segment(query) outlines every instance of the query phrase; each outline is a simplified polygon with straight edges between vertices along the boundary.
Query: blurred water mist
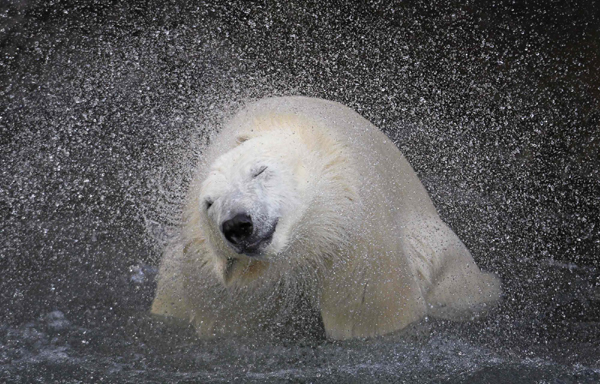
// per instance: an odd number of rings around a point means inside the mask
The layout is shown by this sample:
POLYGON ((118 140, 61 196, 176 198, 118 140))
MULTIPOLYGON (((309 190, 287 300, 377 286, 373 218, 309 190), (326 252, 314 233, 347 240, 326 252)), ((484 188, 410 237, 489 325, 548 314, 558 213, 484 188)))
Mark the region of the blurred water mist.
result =
MULTIPOLYGON (((392 137, 417 171, 443 217, 471 250, 479 265, 502 276, 507 288, 502 314, 475 329, 463 328, 485 345, 496 339, 527 338, 506 348, 521 356, 547 356, 548 350, 528 352, 524 345, 556 345, 565 361, 598 367, 600 283, 600 176, 598 172, 600 111, 600 5, 593 1, 561 3, 494 1, 471 3, 448 1, 398 3, 364 2, 323 5, 317 2, 92 1, 14 1, 0 5, 0 269, 0 294, 3 343, 0 355, 1 364, 16 359, 10 332, 25 340, 33 328, 47 327, 63 314, 72 327, 83 324, 105 336, 107 317, 119 323, 145 312, 153 294, 153 274, 160 252, 160 240, 168 236, 199 147, 220 122, 246 101, 268 96, 298 94, 339 101, 355 109, 392 137)), ((18 381, 20 367, 5 376, 18 381)), ((555 369, 572 378, 575 371, 555 369)), ((465 378, 449 370, 446 377, 465 378)), ((72 339, 82 335, 70 328, 72 339)))

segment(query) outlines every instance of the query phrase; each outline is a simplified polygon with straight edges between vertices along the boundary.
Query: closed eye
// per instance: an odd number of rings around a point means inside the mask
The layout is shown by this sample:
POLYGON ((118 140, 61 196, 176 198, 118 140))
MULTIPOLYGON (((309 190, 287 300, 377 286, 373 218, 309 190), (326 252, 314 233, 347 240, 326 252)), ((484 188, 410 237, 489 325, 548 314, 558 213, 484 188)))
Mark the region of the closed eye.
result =
POLYGON ((257 170, 252 176, 254 178, 258 177, 261 174, 268 168, 267 166, 263 166, 257 170))
POLYGON ((206 200, 205 203, 206 210, 211 209, 209 208, 213 205, 213 201, 211 200, 206 200))

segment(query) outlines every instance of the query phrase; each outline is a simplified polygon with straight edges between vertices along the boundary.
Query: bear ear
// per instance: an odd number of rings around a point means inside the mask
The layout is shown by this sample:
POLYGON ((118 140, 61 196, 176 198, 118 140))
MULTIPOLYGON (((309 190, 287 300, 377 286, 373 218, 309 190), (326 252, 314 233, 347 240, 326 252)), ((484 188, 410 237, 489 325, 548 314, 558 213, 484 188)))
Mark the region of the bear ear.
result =
POLYGON ((236 144, 239 145, 250 139, 251 137, 249 133, 242 133, 236 136, 236 144))

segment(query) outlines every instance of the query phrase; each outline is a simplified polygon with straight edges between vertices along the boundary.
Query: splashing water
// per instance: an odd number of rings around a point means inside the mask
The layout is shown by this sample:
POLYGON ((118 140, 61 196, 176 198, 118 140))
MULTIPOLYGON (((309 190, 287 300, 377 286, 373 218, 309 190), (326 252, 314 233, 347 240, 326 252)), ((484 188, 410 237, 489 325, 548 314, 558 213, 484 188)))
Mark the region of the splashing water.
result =
POLYGON ((260 5, 243 2, 134 1, 105 4, 86 0, 56 3, 15 1, 0 7, 0 215, 0 269, 0 379, 5 382, 146 381, 271 381, 516 382, 600 382, 600 319, 598 126, 600 122, 599 35, 598 5, 594 2, 552 6, 502 1, 466 5, 451 1, 437 1, 428 5, 362 3, 324 6, 316 2, 268 2, 260 5), (325 98, 346 104, 380 127, 399 147, 417 171, 442 216, 465 243, 481 268, 500 274, 506 291, 501 307, 488 318, 462 324, 427 319, 398 334, 379 339, 335 343, 313 338, 260 340, 197 340, 189 326, 163 323, 148 316, 160 251, 178 225, 181 203, 194 166, 221 123, 247 101, 269 96, 295 94, 325 98))

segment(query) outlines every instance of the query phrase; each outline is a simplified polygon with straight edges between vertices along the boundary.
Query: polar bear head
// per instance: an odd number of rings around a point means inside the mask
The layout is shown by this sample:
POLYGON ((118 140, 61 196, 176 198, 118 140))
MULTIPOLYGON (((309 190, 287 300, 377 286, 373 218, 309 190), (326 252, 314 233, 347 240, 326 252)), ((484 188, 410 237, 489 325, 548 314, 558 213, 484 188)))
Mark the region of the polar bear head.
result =
POLYGON ((184 235, 188 250, 207 253, 215 257, 215 269, 228 285, 233 281, 254 281, 266 271, 289 271, 290 263, 298 266, 315 265, 342 246, 354 228, 352 224, 357 218, 355 209, 358 205, 358 179, 346 148, 323 127, 311 121, 286 116, 273 118, 258 119, 253 125, 232 137, 236 145, 225 144, 226 150, 218 150, 206 166, 201 166, 187 209, 188 217, 184 235))
POLYGON ((220 156, 210 167, 208 175, 202 184, 198 203, 204 228, 215 251, 223 257, 248 257, 258 259, 264 259, 280 254, 289 244, 293 229, 297 227, 312 198, 309 191, 311 179, 305 163, 302 159, 306 151, 306 147, 288 132, 271 132, 245 141, 230 151, 220 156))

